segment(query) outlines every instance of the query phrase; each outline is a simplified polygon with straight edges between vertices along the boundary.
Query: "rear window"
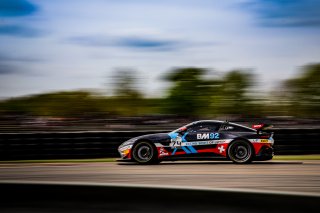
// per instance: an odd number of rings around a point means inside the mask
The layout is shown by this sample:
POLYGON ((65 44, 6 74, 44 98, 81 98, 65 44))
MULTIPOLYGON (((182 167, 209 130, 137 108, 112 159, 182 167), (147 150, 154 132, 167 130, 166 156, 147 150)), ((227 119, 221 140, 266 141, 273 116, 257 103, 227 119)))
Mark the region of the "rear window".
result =
POLYGON ((201 123, 195 124, 189 127, 188 126, 188 131, 193 132, 208 132, 217 131, 220 125, 219 123, 207 122, 209 123, 201 123))
POLYGON ((256 132, 255 130, 248 127, 238 125, 234 124, 227 124, 223 126, 222 129, 224 131, 240 132, 256 132))

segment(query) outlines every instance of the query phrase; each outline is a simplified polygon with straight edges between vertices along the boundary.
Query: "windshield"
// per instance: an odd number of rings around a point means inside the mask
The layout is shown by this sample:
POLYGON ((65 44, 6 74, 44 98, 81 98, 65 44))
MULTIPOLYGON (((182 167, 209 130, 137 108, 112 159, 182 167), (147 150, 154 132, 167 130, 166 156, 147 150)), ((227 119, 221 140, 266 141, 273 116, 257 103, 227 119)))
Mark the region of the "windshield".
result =
POLYGON ((171 132, 173 133, 177 133, 182 132, 188 129, 187 128, 188 125, 184 126, 183 126, 171 132))

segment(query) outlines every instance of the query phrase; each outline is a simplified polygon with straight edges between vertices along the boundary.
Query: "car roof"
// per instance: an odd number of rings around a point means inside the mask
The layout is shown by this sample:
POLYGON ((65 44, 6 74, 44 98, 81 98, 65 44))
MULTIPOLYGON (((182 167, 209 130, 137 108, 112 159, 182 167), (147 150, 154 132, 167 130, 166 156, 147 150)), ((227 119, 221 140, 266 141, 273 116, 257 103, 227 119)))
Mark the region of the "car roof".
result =
POLYGON ((221 124, 225 122, 226 121, 214 120, 198 120, 200 121, 196 121, 189 124, 190 125, 192 125, 204 123, 214 123, 221 124))
POLYGON ((250 127, 235 123, 226 121, 216 120, 200 120, 198 121, 193 122, 188 125, 189 126, 197 124, 206 123, 213 123, 217 124, 230 123, 228 124, 233 125, 248 129, 252 130, 256 130, 251 128, 250 127))

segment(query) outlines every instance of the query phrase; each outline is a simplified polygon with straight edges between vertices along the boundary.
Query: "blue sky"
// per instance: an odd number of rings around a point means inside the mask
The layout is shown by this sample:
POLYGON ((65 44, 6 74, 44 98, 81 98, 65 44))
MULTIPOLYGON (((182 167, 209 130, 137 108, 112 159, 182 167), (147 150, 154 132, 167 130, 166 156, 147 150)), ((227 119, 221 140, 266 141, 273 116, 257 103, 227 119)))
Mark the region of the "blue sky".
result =
POLYGON ((112 76, 120 69, 135 69, 140 84, 139 88, 149 96, 161 95, 168 85, 160 79, 173 67, 197 66, 207 68, 219 75, 236 68, 249 69, 257 75, 257 89, 267 91, 276 86, 283 80, 295 75, 300 66, 311 63, 320 62, 320 0, 232 0, 228 1, 166 0, 159 1, 151 0, 21 0, 0 0, 0 97, 9 97, 53 91, 83 89, 108 89, 112 83, 112 76))

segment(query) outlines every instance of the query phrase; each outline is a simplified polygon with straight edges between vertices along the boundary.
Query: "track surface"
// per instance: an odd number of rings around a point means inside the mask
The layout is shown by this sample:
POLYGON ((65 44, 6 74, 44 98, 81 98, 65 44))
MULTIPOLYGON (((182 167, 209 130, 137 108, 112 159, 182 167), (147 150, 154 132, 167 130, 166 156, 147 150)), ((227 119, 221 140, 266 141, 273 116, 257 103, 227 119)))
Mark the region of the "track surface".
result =
POLYGON ((286 191, 299 192, 316 193, 320 195, 320 161, 277 161, 259 162, 248 165, 238 165, 228 162, 218 162, 214 161, 198 162, 186 161, 188 162, 163 162, 159 165, 142 166, 128 163, 45 163, 32 163, 8 164, 0 163, 0 181, 60 181, 77 182, 100 183, 138 184, 157 185, 169 185, 193 187, 242 189, 286 191))

